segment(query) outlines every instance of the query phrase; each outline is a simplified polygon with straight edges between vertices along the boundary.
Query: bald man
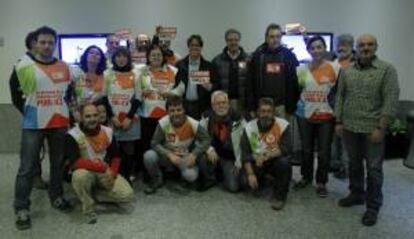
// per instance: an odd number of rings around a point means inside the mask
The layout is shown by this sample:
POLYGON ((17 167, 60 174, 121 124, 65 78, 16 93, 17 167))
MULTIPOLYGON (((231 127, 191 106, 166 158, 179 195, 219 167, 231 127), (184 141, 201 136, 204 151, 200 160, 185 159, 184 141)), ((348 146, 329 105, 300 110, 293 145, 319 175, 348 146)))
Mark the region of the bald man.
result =
POLYGON ((350 195, 338 201, 341 207, 348 207, 365 204, 367 209, 362 218, 362 225, 371 226, 376 224, 378 212, 383 202, 382 188, 383 178, 384 135, 391 118, 395 115, 397 107, 399 95, 398 79, 396 69, 390 64, 379 59, 376 55, 378 45, 377 40, 373 35, 364 34, 357 38, 356 51, 356 60, 355 64, 344 70, 339 78, 339 82, 335 108, 336 118, 336 131, 338 135, 342 136, 349 156, 349 183, 350 195), (364 184, 364 158, 366 162, 367 178, 366 182, 367 186, 365 191, 364 184))

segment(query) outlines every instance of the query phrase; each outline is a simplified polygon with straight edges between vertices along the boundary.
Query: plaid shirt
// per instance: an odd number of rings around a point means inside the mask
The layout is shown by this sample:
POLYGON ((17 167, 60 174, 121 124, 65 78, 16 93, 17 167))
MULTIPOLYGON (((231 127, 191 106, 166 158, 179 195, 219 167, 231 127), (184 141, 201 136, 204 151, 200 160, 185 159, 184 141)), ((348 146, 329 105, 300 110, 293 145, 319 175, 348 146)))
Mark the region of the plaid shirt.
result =
POLYGON ((362 67, 358 62, 341 72, 338 81, 338 90, 336 96, 335 113, 337 122, 342 122, 345 129, 358 133, 369 133, 379 126, 381 118, 388 118, 392 117, 396 114, 399 95, 398 77, 396 70, 391 64, 375 58, 369 66, 362 67))

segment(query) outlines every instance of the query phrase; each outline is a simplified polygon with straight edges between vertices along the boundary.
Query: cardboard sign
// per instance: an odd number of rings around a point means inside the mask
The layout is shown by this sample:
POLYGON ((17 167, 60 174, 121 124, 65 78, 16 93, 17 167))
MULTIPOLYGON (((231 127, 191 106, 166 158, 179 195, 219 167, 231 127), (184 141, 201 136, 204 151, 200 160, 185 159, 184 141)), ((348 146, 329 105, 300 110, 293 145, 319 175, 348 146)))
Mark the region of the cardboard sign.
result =
POLYGON ((190 74, 190 79, 196 84, 203 84, 210 83, 210 72, 208 71, 191 71, 190 74))
POLYGON ((160 40, 174 40, 176 38, 177 32, 177 28, 175 27, 161 27, 157 29, 158 33, 157 31, 160 40))
POLYGON ((306 32, 306 28, 300 23, 287 23, 289 24, 285 24, 285 30, 286 34, 290 35, 291 34, 301 34, 306 32))

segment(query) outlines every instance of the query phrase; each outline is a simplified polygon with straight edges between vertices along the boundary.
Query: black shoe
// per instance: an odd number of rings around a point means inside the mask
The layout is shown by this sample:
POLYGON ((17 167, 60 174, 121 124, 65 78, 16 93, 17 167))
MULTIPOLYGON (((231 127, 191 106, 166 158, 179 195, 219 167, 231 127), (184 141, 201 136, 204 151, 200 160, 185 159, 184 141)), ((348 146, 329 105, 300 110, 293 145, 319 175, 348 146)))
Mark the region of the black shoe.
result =
POLYGON ((357 205, 362 205, 366 202, 365 201, 361 196, 357 196, 353 194, 349 194, 348 196, 339 200, 338 205, 342 207, 349 207, 357 205))
POLYGON ((364 214, 362 218, 362 224, 366 226, 371 226, 375 225, 377 221, 378 211, 372 209, 368 209, 364 214))
POLYGON ((17 229, 20 230, 26 230, 31 228, 31 221, 29 213, 29 211, 24 209, 25 210, 20 210, 16 212, 16 219, 15 224, 17 229))
POLYGON ((196 190, 200 192, 203 192, 208 190, 216 185, 216 182, 214 181, 200 181, 197 186, 196 190))
POLYGON ((328 192, 326 186, 324 185, 318 185, 316 189, 316 192, 318 196, 322 198, 326 198, 328 196, 328 192))
POLYGON ((146 194, 152 194, 156 192, 162 185, 162 181, 161 180, 157 180, 155 181, 154 181, 150 183, 145 187, 144 192, 146 194))
POLYGON ((73 206, 67 200, 62 197, 59 197, 52 202, 52 207, 54 207, 56 209, 60 210, 64 212, 68 212, 72 210, 73 208, 73 206))
POLYGON ((308 180, 302 178, 302 179, 294 184, 294 188, 297 189, 301 189, 307 187, 311 182, 312 181, 308 180))
POLYGON ((96 224, 97 222, 97 214, 94 212, 90 212, 86 214, 85 215, 85 219, 87 224, 96 224))

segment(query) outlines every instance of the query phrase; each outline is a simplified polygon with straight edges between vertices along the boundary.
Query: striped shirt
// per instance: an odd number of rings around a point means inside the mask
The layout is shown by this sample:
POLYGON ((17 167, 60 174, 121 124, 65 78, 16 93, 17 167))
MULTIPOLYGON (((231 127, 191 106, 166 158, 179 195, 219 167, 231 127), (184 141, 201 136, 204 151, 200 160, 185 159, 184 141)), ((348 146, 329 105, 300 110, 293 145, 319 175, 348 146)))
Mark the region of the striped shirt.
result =
POLYGON ((369 133, 379 126, 379 122, 382 117, 392 117, 396 114, 399 95, 398 75, 395 68, 390 64, 377 58, 375 58, 369 66, 361 66, 358 62, 343 71, 340 75, 338 81, 338 89, 336 97, 335 112, 337 122, 342 122, 345 129, 358 133, 369 133))

